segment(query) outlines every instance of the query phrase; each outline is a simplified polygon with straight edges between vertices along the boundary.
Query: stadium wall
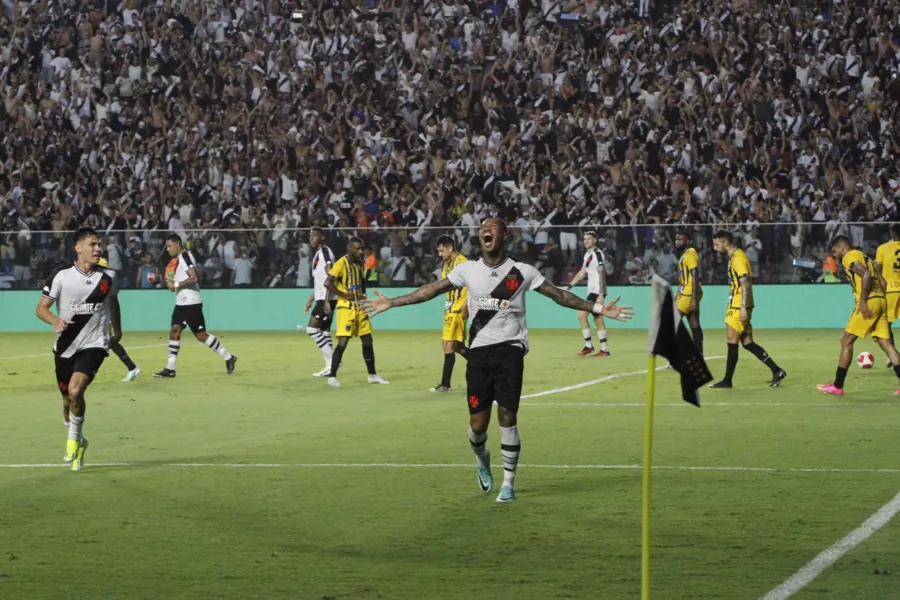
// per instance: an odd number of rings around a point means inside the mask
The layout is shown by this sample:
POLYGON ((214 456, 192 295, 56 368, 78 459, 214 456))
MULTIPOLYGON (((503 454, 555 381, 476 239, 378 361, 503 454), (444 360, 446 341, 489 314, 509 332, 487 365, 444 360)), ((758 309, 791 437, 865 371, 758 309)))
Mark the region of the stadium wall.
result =
MULTIPOLYGON (((784 329, 805 328, 843 328, 854 305, 849 286, 836 284, 799 285, 762 285, 754 287, 756 308, 753 315, 754 328, 784 329)), ((276 289, 203 290, 204 310, 208 326, 214 331, 241 330, 292 330, 308 321, 302 309, 311 293, 307 288, 276 289)), ((174 300, 171 292, 160 290, 125 290, 120 293, 124 331, 163 331, 168 329, 174 300)), ((40 293, 36 291, 2 291, 0 295, 0 332, 46 331, 48 327, 36 318, 35 309, 40 293)), ((396 309, 375 318, 375 330, 410 330, 439 329, 442 325, 443 299, 439 298, 424 304, 396 309)), ((530 329, 555 329, 577 327, 576 318, 572 311, 560 307, 540 294, 530 293, 528 299, 528 324, 530 329)), ((613 287, 612 295, 622 295, 622 303, 635 307, 635 318, 627 324, 614 324, 616 328, 646 329, 648 325, 650 287, 613 287)), ((722 329, 728 286, 705 286, 701 308, 702 326, 722 329)), ((388 296, 396 296, 411 290, 402 288, 383 289, 388 296)), ((584 287, 575 289, 583 297, 584 287)))

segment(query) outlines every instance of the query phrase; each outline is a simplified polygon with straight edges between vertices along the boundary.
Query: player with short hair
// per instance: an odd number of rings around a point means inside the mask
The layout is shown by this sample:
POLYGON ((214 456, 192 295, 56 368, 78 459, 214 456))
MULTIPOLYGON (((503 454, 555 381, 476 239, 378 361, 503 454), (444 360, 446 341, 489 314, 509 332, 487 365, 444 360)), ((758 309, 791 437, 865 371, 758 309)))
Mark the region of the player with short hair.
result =
POLYGON ((751 320, 754 307, 752 289, 752 272, 750 263, 744 251, 734 246, 732 236, 728 231, 720 230, 714 234, 714 249, 729 258, 728 271, 730 290, 727 303, 725 320, 726 328, 727 354, 726 373, 722 380, 709 386, 714 389, 729 389, 733 387, 733 376, 738 360, 738 342, 742 344, 744 348, 767 366, 773 372, 769 387, 778 387, 787 375, 786 371, 778 366, 765 350, 754 341, 751 320))
POLYGON ((52 274, 43 290, 36 309, 36 316, 53 327, 57 335, 53 348, 57 385, 63 397, 64 423, 68 431, 64 460, 71 463, 71 469, 77 471, 83 468, 88 441, 83 434, 86 407, 85 392, 108 354, 110 342, 117 342, 122 334, 118 297, 118 284, 115 272, 98 266, 102 250, 100 235, 92 228, 81 228, 75 232, 74 241, 76 259, 73 265, 58 270, 52 274), (57 316, 49 309, 57 303, 57 316))
MULTIPOLYGON (((122 381, 127 382, 132 381, 141 374, 140 368, 135 364, 119 341, 115 341, 111 338, 110 343, 110 348, 117 356, 126 367, 128 371, 125 377, 122 381)), ((98 262, 98 267, 106 269, 110 269, 107 259, 101 257, 98 262)))
POLYGON ((511 258, 506 253, 508 230, 504 221, 490 217, 482 223, 479 234, 483 257, 479 260, 466 262, 454 268, 446 278, 419 288, 411 293, 394 298, 388 298, 376 291, 376 299, 362 303, 371 317, 394 307, 421 303, 454 289, 467 288, 471 321, 466 375, 469 422, 468 439, 476 456, 477 476, 480 489, 486 493, 493 489, 493 478, 490 468, 490 454, 486 447, 487 431, 492 414, 492 404, 497 401, 504 472, 504 478, 497 502, 512 502, 515 498, 514 484, 521 445, 517 424, 517 415, 523 384, 524 358, 529 346, 525 316, 525 292, 537 291, 565 307, 623 321, 632 318, 631 307, 617 306, 618 298, 604 305, 593 304, 549 283, 534 267, 511 258))
MULTIPOLYGON (((586 299, 591 304, 598 303, 602 304, 606 294, 606 273, 603 252, 597 247, 598 237, 595 231, 586 231, 583 236, 585 251, 581 268, 575 275, 565 289, 570 290, 587 276, 588 292, 586 299)), ((579 311, 578 317, 583 332, 584 346, 577 356, 590 356, 594 349, 591 339, 591 331, 588 321, 589 311, 579 311)), ((594 315, 594 322, 597 328, 597 332, 600 348, 593 356, 610 356, 607 339, 607 333, 602 315, 594 315)))
MULTIPOLYGON (((891 324, 900 318, 900 224, 895 223, 890 226, 891 240, 879 246, 876 251, 875 268, 879 281, 886 296, 886 317, 888 321, 891 345, 896 347, 891 324)), ((887 366, 892 367, 890 361, 887 366)))
MULTIPOLYGON (((429 391, 436 392, 452 392, 451 382, 452 374, 455 364, 455 354, 459 353, 465 358, 467 350, 465 346, 466 324, 468 318, 467 291, 464 287, 460 289, 453 289, 446 294, 444 317, 444 324, 442 334, 442 345, 444 352, 444 362, 441 382, 429 391)), ((439 237, 436 242, 436 250, 443 261, 441 278, 447 278, 454 268, 469 260, 457 250, 455 241, 451 236, 444 234, 439 237)))
POLYGON ((362 343, 362 351, 368 374, 368 384, 389 384, 376 372, 371 322, 365 311, 361 310, 359 304, 365 297, 365 273, 363 259, 363 243, 358 237, 351 237, 348 242, 347 254, 332 265, 325 283, 325 288, 338 297, 337 306, 337 324, 335 333, 338 343, 332 356, 328 384, 333 387, 340 387, 337 377, 343 354, 351 337, 359 337, 362 343))
POLYGON ((304 313, 311 313, 306 331, 320 349, 325 360, 325 366, 323 370, 313 374, 314 377, 330 376, 333 351, 332 340, 330 331, 334 313, 337 303, 336 297, 326 288, 325 283, 330 270, 335 262, 335 256, 331 249, 325 244, 325 233, 320 227, 313 227, 310 231, 309 240, 310 246, 315 252, 313 260, 313 272, 314 286, 313 291, 304 309, 304 313))
MULTIPOLYGON (((886 309, 885 295, 872 260, 861 251, 853 248, 848 237, 841 235, 832 240, 831 247, 834 257, 844 266, 856 303, 855 309, 850 318, 841 339, 841 348, 835 378, 832 383, 818 385, 817 389, 827 394, 843 395, 843 388, 846 376, 853 357, 853 346, 857 338, 871 335, 873 339, 889 357, 896 375, 900 380, 900 356, 890 340, 890 332, 886 309)), ((899 388, 894 395, 900 395, 899 388)))
POLYGON ((203 311, 202 298, 199 286, 199 274, 196 268, 196 262, 190 251, 184 249, 181 237, 175 233, 166 237, 166 248, 172 260, 166 270, 166 284, 169 290, 176 293, 176 301, 172 316, 169 338, 167 367, 153 375, 158 378, 174 378, 176 374, 176 363, 181 344, 181 333, 188 326, 198 340, 223 357, 225 361, 227 374, 233 374, 237 357, 229 353, 225 347, 217 337, 207 331, 203 311))
POLYGON ((700 323, 700 312, 699 305, 702 298, 702 291, 699 274, 699 255, 697 251, 692 245, 690 235, 684 230, 676 232, 675 238, 675 248, 681 252, 678 269, 679 279, 679 286, 676 298, 676 305, 681 314, 687 317, 694 343, 701 354, 703 353, 703 333, 700 323))

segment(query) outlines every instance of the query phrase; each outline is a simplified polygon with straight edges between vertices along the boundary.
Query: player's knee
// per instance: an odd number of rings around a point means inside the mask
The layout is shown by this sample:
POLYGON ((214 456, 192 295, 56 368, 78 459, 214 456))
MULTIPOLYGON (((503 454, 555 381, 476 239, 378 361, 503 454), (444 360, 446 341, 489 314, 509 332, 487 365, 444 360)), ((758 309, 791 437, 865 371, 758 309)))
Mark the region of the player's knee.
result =
POLYGON ((490 412, 486 410, 481 412, 470 415, 470 426, 474 433, 479 434, 486 432, 490 421, 490 412))
POLYGON ((82 397, 86 386, 84 382, 75 380, 69 382, 68 387, 68 399, 70 410, 78 404, 78 400, 82 397))
POLYGON ((517 414, 513 411, 499 406, 498 411, 498 422, 500 426, 506 428, 515 426, 517 423, 517 414))
POLYGON ((198 333, 194 333, 196 339, 200 341, 201 342, 205 343, 209 336, 210 335, 206 332, 196 332, 198 333))

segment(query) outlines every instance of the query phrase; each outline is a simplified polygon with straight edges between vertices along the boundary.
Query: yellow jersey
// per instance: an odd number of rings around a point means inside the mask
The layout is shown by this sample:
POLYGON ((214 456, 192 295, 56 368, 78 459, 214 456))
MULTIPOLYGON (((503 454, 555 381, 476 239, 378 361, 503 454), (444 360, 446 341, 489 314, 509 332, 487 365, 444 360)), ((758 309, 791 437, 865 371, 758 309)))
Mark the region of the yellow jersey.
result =
POLYGON ((348 295, 353 299, 352 302, 344 298, 339 296, 337 304, 338 308, 349 308, 356 302, 362 299, 365 295, 365 271, 364 266, 350 261, 346 255, 336 261, 328 273, 334 278, 337 289, 341 292, 348 295))
POLYGON ((695 282, 699 273, 699 256, 697 250, 692 247, 688 247, 683 253, 679 261, 679 295, 691 297, 695 290, 695 282))
POLYGON ((842 264, 845 270, 849 281, 857 304, 859 303, 860 297, 862 290, 862 276, 853 271, 852 266, 856 263, 862 264, 869 272, 871 276, 871 286, 869 291, 868 298, 885 298, 881 285, 876 273, 873 261, 861 251, 856 249, 852 249, 846 253, 842 260, 842 264))
POLYGON ((887 285, 886 293, 900 293, 900 241, 893 241, 880 245, 877 250, 875 262, 879 265, 882 276, 885 280, 887 285))
MULTIPOLYGON (((750 262, 746 255, 742 249, 736 249, 729 260, 728 269, 728 277, 730 289, 728 304, 730 308, 737 309, 741 308, 744 291, 744 287, 741 281, 742 276, 752 280, 752 272, 750 262)), ((747 308, 754 308, 752 296, 747 298, 747 308)))
POLYGON ((101 257, 98 261, 98 266, 102 268, 109 268, 109 264, 107 260, 101 257))
MULTIPOLYGON (((452 290, 446 294, 445 307, 445 313, 460 313, 467 302, 467 288, 464 288, 452 290)), ((458 252, 455 259, 444 260, 441 275, 442 279, 447 278, 452 270, 457 266, 469 260, 463 255, 458 252)))

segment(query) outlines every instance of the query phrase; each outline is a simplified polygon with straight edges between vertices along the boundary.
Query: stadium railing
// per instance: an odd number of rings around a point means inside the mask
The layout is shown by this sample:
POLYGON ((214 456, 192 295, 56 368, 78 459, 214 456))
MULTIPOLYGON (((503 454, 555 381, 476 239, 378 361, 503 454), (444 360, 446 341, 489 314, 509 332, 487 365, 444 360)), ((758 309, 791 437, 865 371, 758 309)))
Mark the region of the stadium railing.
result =
MULTIPOLYGON (((828 258, 829 243, 836 235, 846 235, 853 243, 874 258, 876 246, 890 239, 889 223, 797 222, 774 223, 664 224, 549 226, 520 222, 510 228, 509 252, 518 259, 536 265, 553 283, 566 284, 581 266, 584 249, 582 238, 586 231, 596 231, 606 262, 609 285, 646 285, 653 271, 677 283, 678 253, 674 246, 675 233, 685 230, 701 255, 701 281, 705 284, 727 284, 727 259, 713 251, 712 238, 717 229, 731 232, 736 246, 745 250, 752 264, 755 283, 828 283, 842 280, 842 269, 828 258)), ((229 229, 184 228, 175 231, 194 255, 206 287, 232 287, 232 274, 251 278, 243 287, 309 287, 312 283, 311 269, 314 252, 309 247, 309 228, 229 229)), ((433 246, 441 235, 451 235, 459 250, 471 258, 479 257, 478 226, 459 225, 450 227, 326 228, 326 242, 337 256, 341 256, 351 235, 363 240, 371 285, 406 287, 427 283, 439 276, 440 263, 433 246)), ((34 289, 42 287, 54 268, 73 260, 72 231, 40 231, 24 230, 0 232, 0 289, 34 289)), ((174 231, 158 229, 102 232, 111 267, 119 272, 125 288, 153 287, 139 284, 138 270, 147 254, 151 265, 163 272, 170 259, 165 252, 165 238, 174 231)))

